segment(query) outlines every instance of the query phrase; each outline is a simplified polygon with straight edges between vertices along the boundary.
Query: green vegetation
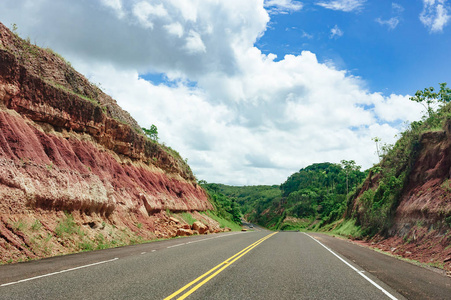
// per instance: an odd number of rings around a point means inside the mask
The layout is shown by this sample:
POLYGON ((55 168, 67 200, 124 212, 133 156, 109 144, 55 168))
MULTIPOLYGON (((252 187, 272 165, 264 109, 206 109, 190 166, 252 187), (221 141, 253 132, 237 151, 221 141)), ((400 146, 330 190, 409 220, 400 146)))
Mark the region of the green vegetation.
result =
MULTIPOLYGON (((376 143, 376 149, 381 162, 363 173, 353 160, 344 160, 339 164, 325 163, 313 164, 293 174, 280 186, 256 186, 234 187, 218 184, 203 185, 214 195, 214 200, 220 211, 224 202, 230 208, 232 203, 239 203, 242 214, 248 221, 257 223, 270 229, 285 230, 300 229, 333 231, 337 234, 356 237, 371 236, 377 233, 385 234, 392 225, 394 214, 399 204, 401 192, 406 184, 421 147, 421 141, 426 134, 441 134, 451 119, 451 90, 445 83, 441 83, 438 93, 431 87, 418 92, 410 99, 424 105, 426 112, 422 120, 411 123, 394 145, 380 144, 381 140, 377 137, 373 139, 376 143), (373 188, 362 190, 365 179, 373 183, 373 188), (353 207, 357 202, 358 210, 353 207)), ((451 191, 449 180, 445 180, 440 187, 445 191, 451 191)), ((451 216, 444 216, 443 224, 450 224, 451 216)))
POLYGON ((143 127, 142 129, 144 132, 146 136, 147 136, 154 141, 158 141, 158 130, 156 126, 157 125, 152 124, 150 128, 148 129, 147 129, 143 127))
POLYGON ((311 228, 315 226, 323 226, 342 217, 346 209, 346 194, 355 190, 357 186, 365 176, 365 173, 360 171, 360 167, 356 165, 354 161, 342 161, 341 165, 329 163, 313 164, 293 174, 281 186, 254 186, 236 187, 214 184, 208 186, 218 194, 225 195, 228 199, 234 200, 239 204, 242 212, 248 221, 259 224, 268 228, 278 230, 289 230, 311 228))
POLYGON ((216 221, 220 224, 220 228, 224 228, 228 227, 229 228, 233 231, 239 231, 242 229, 240 224, 234 222, 224 218, 217 215, 216 215, 214 211, 206 211, 205 214, 216 221))
POLYGON ((24 221, 20 220, 21 221, 14 222, 12 225, 13 229, 16 231, 23 231, 26 227, 26 223, 24 221))
POLYGON ((440 89, 438 93, 434 93, 434 87, 425 88, 423 91, 419 90, 415 93, 415 97, 411 97, 410 100, 417 102, 423 105, 425 108, 429 117, 431 117, 435 112, 433 107, 438 105, 439 107, 442 105, 451 101, 451 89, 447 87, 447 83, 440 83, 440 89))
POLYGON ((210 214, 214 215, 221 219, 229 221, 233 223, 241 224, 241 212, 235 198, 228 197, 223 194, 219 192, 218 184, 209 184, 204 181, 200 181, 201 186, 205 189, 209 196, 211 202, 215 208, 215 212, 210 212, 210 214))
POLYGON ((68 213, 65 213, 65 218, 59 220, 59 221, 55 229, 55 232, 57 236, 62 237, 66 234, 69 234, 80 233, 80 229, 78 225, 76 224, 72 215, 68 213))
POLYGON ((192 224, 197 221, 191 214, 192 213, 187 212, 183 212, 182 211, 181 216, 185 222, 186 222, 190 225, 194 225, 192 224))
MULTIPOLYGON (((422 135, 428 132, 442 131, 447 121, 451 120, 451 106, 449 102, 451 98, 451 89, 446 87, 446 83, 442 83, 439 93, 433 93, 434 89, 432 87, 421 91, 417 91, 416 96, 411 98, 411 100, 424 104, 426 109, 426 113, 422 120, 411 123, 407 130, 402 133, 398 141, 393 145, 386 145, 382 160, 380 163, 369 170, 369 177, 373 180, 377 180, 378 184, 376 190, 365 190, 359 198, 360 207, 359 212, 348 210, 346 217, 352 219, 356 219, 356 225, 361 227, 362 234, 366 236, 371 236, 377 233, 385 234, 392 225, 394 214, 399 204, 399 200, 402 190, 406 184, 412 168, 420 151, 422 135), (439 107, 434 111, 433 106, 439 107)), ((354 203, 359 193, 355 193, 349 198, 349 203, 354 203)))
POLYGON ((42 225, 40 221, 37 218, 34 223, 31 225, 31 229, 34 231, 39 231, 37 230, 41 229, 42 225))

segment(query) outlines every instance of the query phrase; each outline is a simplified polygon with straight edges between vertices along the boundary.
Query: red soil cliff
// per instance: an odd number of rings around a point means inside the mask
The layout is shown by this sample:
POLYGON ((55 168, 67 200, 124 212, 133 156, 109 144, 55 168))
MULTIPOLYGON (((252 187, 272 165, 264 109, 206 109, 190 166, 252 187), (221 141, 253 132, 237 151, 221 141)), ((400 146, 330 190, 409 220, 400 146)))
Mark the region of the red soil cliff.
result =
MULTIPOLYGON (((390 228, 384 236, 378 234, 368 242, 373 246, 400 256, 441 267, 451 272, 451 141, 451 121, 448 117, 444 122, 443 130, 427 131, 419 136, 417 151, 405 184, 400 194, 390 228)), ((351 208, 353 213, 357 215, 362 214, 362 194, 369 189, 376 190, 381 180, 380 174, 370 173, 363 185, 351 208)))
POLYGON ((91 84, 60 57, 48 49, 43 50, 19 38, 0 23, 0 251, 0 262, 37 257, 83 249, 83 244, 98 238, 105 244, 117 241, 122 245, 140 239, 174 236, 179 226, 170 220, 167 212, 200 211, 212 209, 205 192, 196 182, 191 170, 177 153, 168 147, 162 146, 150 140, 143 135, 137 123, 108 96, 91 84), (78 235, 65 235, 67 227, 77 229, 78 235))

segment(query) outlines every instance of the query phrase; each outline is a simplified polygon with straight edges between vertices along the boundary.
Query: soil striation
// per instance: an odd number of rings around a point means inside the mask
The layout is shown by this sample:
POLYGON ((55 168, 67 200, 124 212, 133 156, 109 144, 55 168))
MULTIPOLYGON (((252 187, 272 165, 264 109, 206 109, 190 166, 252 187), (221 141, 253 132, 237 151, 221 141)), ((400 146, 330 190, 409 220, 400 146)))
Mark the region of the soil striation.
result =
POLYGON ((209 227, 207 232, 219 231, 219 224, 207 216, 197 212, 213 209, 204 191, 197 183, 189 167, 176 151, 155 142, 144 136, 136 121, 111 98, 77 72, 61 57, 49 49, 41 49, 20 38, 0 23, 0 262, 9 262, 70 252, 128 244, 144 240, 176 236, 179 229, 180 234, 195 233, 177 213, 190 212, 209 227))

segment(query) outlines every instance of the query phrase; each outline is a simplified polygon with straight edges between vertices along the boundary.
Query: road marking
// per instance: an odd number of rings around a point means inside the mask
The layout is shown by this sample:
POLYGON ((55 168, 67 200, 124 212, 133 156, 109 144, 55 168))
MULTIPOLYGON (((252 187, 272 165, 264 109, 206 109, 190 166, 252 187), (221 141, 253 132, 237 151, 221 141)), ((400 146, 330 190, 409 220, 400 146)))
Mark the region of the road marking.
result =
POLYGON ((120 258, 115 258, 109 260, 98 262, 73 268, 67 269, 61 271, 50 273, 21 280, 13 282, 2 284, 0 286, 1 287, 7 286, 15 284, 33 280, 41 278, 55 275, 67 272, 76 270, 93 266, 110 262, 114 261, 119 259, 120 258))
POLYGON ((190 295, 199 288, 232 264, 264 241, 268 239, 277 233, 277 231, 266 236, 250 245, 216 266, 194 280, 164 299, 165 300, 172 299, 186 290, 190 287, 204 278, 208 277, 193 287, 184 294, 176 299, 184 299, 190 295))
POLYGON ((185 243, 180 243, 182 244, 171 245, 173 246, 168 246, 167 249, 180 246, 187 244, 185 243))
POLYGON ((189 244, 199 242, 206 241, 208 240, 220 238, 234 235, 239 234, 245 233, 243 232, 235 232, 237 233, 232 233, 230 234, 217 236, 209 238, 207 238, 199 240, 187 242, 186 244, 189 244))
POLYGON ((170 248, 176 247, 193 243, 204 241, 212 239, 214 239, 229 236, 237 234, 241 234, 243 232, 237 232, 239 233, 235 233, 226 235, 222 235, 209 238, 202 239, 200 240, 192 241, 184 243, 174 245, 166 247, 169 249, 170 248))
POLYGON ((326 246, 319 241, 313 237, 306 233, 303 233, 308 236, 318 243, 335 256, 352 269, 377 288, 383 292, 388 297, 393 300, 397 300, 397 298, 395 297, 383 288, 368 277, 364 274, 362 274, 366 271, 361 271, 356 268, 350 264, 326 246))
POLYGON ((145 254, 147 252, 142 252, 141 255, 145 254))

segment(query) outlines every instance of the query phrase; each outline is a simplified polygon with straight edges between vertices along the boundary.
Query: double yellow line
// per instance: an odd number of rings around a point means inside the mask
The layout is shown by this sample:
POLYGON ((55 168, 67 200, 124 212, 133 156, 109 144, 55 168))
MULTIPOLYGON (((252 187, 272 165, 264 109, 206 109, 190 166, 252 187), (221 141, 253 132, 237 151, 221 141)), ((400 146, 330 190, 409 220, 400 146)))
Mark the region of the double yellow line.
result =
POLYGON ((174 298, 198 282, 202 281, 196 285, 189 290, 177 299, 184 299, 186 298, 203 285, 221 272, 236 261, 263 242, 278 232, 273 233, 268 235, 252 244, 247 247, 216 266, 183 287, 164 299, 165 300, 173 299, 174 298))

